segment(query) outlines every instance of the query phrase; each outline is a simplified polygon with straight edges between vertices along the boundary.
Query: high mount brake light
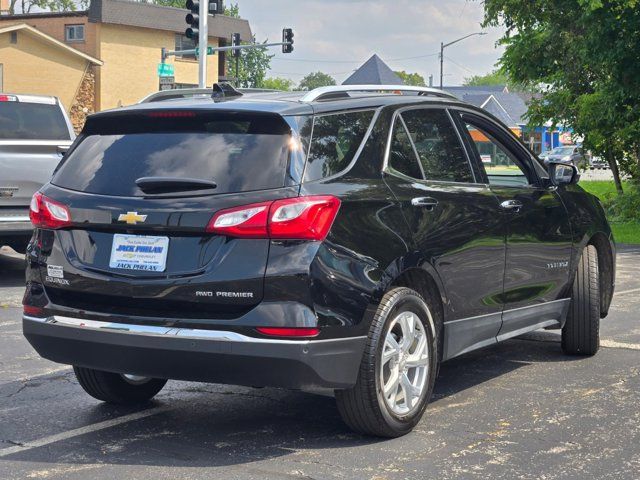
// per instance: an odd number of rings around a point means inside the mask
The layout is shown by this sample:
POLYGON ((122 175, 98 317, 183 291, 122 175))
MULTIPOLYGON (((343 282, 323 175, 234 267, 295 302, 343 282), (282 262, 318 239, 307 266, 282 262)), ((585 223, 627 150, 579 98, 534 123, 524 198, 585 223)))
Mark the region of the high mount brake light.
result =
POLYGON ((152 118, 192 118, 196 116, 196 113, 192 111, 154 111, 148 113, 148 116, 152 118))
POLYGON ((206 232, 236 237, 245 238, 292 239, 321 241, 325 239, 332 225, 340 206, 340 200, 332 196, 304 196, 267 202, 245 205, 219 211, 213 217, 206 228, 206 232))
POLYGON ((66 227, 71 224, 71 216, 68 207, 43 195, 37 191, 32 198, 30 208, 30 219, 34 227, 48 229, 58 229, 66 227))

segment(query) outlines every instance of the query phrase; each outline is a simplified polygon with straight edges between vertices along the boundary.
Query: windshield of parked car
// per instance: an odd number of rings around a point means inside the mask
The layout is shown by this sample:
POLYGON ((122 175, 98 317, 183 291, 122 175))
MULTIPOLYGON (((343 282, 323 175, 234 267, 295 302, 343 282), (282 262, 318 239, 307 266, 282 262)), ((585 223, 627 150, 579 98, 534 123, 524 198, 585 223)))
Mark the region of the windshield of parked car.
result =
POLYGON ((13 101, 0 101, 0 139, 7 140, 70 140, 70 133, 60 106, 56 105, 13 101))
POLYGON ((575 147, 556 147, 551 153, 555 155, 569 155, 573 153, 575 147))

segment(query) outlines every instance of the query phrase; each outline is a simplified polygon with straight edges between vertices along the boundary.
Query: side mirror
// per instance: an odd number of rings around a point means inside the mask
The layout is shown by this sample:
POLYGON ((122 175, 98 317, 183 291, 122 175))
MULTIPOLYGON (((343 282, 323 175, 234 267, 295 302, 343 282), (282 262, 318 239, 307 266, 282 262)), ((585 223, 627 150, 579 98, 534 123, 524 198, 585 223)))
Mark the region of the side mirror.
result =
POLYGON ((548 162, 548 171, 551 183, 556 186, 568 185, 577 183, 580 177, 577 167, 572 164, 557 162, 548 162))

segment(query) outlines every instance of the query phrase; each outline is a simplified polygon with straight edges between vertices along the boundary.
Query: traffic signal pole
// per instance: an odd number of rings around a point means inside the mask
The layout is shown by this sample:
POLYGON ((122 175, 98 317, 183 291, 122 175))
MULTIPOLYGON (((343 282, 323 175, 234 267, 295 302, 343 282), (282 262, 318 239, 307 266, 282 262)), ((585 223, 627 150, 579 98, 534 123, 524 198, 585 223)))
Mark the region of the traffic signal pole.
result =
POLYGON ((199 5, 199 17, 200 21, 199 36, 199 46, 205 46, 205 51, 198 56, 199 68, 198 82, 199 88, 206 88, 207 72, 207 54, 206 47, 208 44, 208 28, 209 6, 209 0, 200 0, 199 5))

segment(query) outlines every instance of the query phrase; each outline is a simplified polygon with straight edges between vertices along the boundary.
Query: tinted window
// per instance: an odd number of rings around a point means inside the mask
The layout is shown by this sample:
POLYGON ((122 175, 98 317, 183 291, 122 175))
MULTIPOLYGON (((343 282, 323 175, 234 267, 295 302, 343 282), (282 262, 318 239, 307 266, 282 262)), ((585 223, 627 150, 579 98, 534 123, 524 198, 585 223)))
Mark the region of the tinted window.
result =
POLYGON ((402 121, 399 117, 395 123, 389 157, 389 165, 395 170, 408 176, 419 179, 423 178, 416 155, 407 132, 402 121))
POLYGON ((486 131, 468 123, 467 122, 466 127, 473 142, 477 150, 488 178, 490 184, 494 185, 511 186, 521 186, 530 184, 527 177, 516 161, 514 161, 515 156, 513 155, 486 131))
POLYGON ((327 177, 340 172, 346 168, 353 159, 360 146, 374 115, 374 111, 366 111, 362 112, 353 112, 319 116, 315 118, 304 180, 309 181, 327 177))
POLYGON ((238 115, 229 116, 208 114, 191 118, 147 118, 136 116, 93 122, 87 125, 86 136, 66 158, 52 179, 52 183, 61 187, 93 193, 120 196, 144 196, 135 183, 140 177, 172 177, 211 180, 217 183, 216 194, 283 187, 291 143, 290 129, 281 117, 265 116, 254 118, 238 115))
POLYGON ((474 178, 464 150, 452 123, 444 110, 434 109, 416 109, 401 113, 404 119, 423 168, 424 173, 427 180, 462 182, 473 182, 474 178))
POLYGON ((0 105, 0 139, 56 140, 70 140, 70 134, 62 112, 58 105, 53 105, 7 101, 2 101, 0 105))

